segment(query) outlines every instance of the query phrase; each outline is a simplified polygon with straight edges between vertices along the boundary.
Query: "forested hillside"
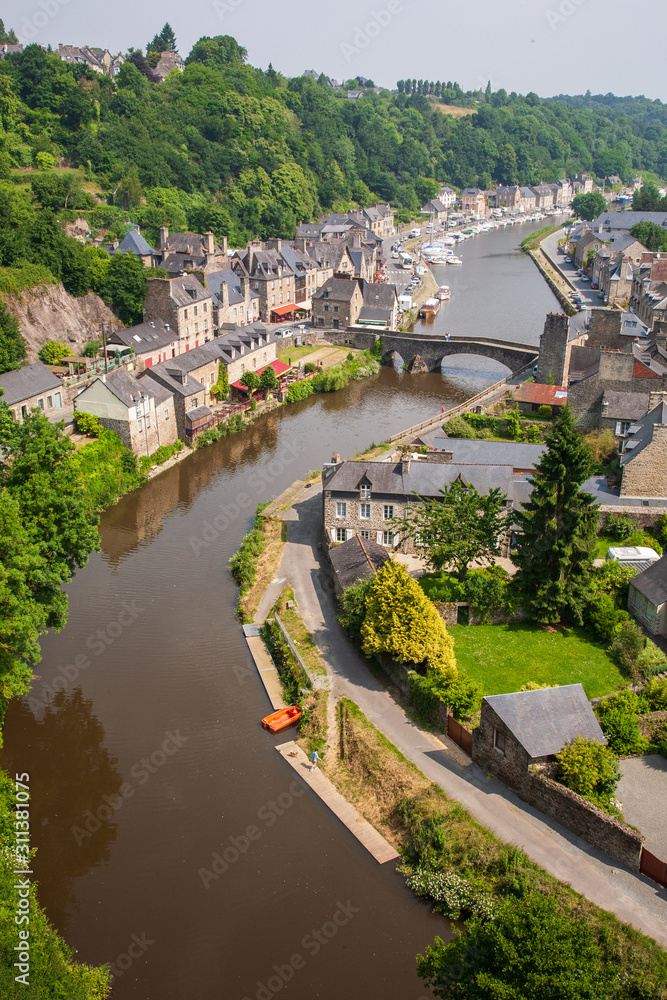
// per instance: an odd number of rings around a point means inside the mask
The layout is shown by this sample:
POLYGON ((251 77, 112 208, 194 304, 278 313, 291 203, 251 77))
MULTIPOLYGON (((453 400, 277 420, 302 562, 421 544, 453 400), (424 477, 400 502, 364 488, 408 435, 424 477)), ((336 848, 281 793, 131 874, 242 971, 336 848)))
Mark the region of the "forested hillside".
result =
POLYGON ((238 246, 253 237, 293 236, 297 223, 325 210, 389 200, 407 222, 443 181, 456 187, 502 183, 534 184, 585 170, 600 174, 617 173, 626 181, 639 172, 667 176, 667 107, 644 98, 564 97, 549 100, 490 90, 465 94, 458 85, 403 79, 394 93, 368 87, 357 102, 330 87, 325 77, 285 79, 270 66, 265 72, 247 65, 245 51, 229 36, 199 39, 187 59, 184 73, 175 72, 163 83, 152 82, 156 52, 133 52, 114 82, 80 65, 69 65, 34 44, 0 63, 0 293, 60 279, 72 295, 96 290, 126 323, 140 315, 143 278, 132 262, 85 246, 63 234, 63 224, 83 214, 93 235, 123 236, 131 222, 139 223, 149 241, 156 241, 161 224, 173 230, 211 231, 238 246), (455 117, 442 112, 440 101, 471 105, 475 111, 455 117))

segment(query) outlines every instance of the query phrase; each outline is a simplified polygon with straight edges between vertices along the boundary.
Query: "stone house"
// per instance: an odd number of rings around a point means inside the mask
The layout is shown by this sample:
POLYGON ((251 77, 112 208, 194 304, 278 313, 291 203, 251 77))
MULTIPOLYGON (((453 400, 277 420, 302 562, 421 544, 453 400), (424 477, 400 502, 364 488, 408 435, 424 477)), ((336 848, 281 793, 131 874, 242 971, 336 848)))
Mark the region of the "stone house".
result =
POLYGON ((555 193, 553 189, 553 185, 541 184, 533 187, 532 189, 535 196, 535 207, 540 208, 540 209, 553 207, 555 203, 554 199, 555 193))
POLYGON ((622 444, 631 426, 641 419, 648 411, 651 394, 647 392, 620 392, 609 389, 604 391, 602 396, 599 426, 600 431, 611 430, 617 440, 617 444, 622 444))
POLYGON ((483 769, 495 775, 512 788, 521 791, 529 779, 529 769, 534 765, 547 762, 578 736, 607 744, 581 683, 485 697, 482 701, 480 725, 473 731, 472 759, 483 769))
POLYGON ((276 341, 275 336, 258 323, 252 328, 224 333, 214 342, 220 361, 226 367, 230 385, 239 380, 244 373, 250 370, 257 371, 270 363, 277 361, 278 348, 283 341, 276 341))
POLYGON ((512 466, 452 464, 445 453, 429 455, 430 461, 405 459, 399 462, 332 462, 323 469, 323 525, 325 537, 330 544, 342 542, 358 533, 362 541, 374 541, 379 545, 409 553, 417 551, 413 539, 401 540, 399 524, 408 515, 410 505, 421 502, 423 497, 438 498, 441 490, 456 480, 472 484, 482 493, 495 486, 512 497, 514 484, 512 466))
POLYGON ((640 319, 652 330, 657 323, 667 321, 667 255, 656 253, 644 252, 638 265, 633 269, 632 282, 630 294, 630 306, 640 319))
POLYGON ((153 266, 153 262, 155 251, 148 243, 142 235, 138 226, 136 226, 128 232, 121 242, 114 240, 113 244, 107 245, 105 248, 110 255, 117 253, 124 253, 131 252, 141 259, 145 266, 149 267, 153 266))
POLYGON ((184 372, 201 385, 202 391, 197 398, 197 406, 207 406, 212 402, 210 391, 211 387, 217 382, 221 353, 218 340, 213 340, 208 343, 181 354, 174 359, 165 361, 155 367, 158 373, 169 372, 172 376, 175 371, 184 372))
POLYGON ((568 392, 566 387, 550 384, 543 384, 536 382, 522 382, 512 392, 512 398, 518 408, 523 412, 537 412, 541 406, 549 406, 554 410, 568 403, 568 392))
POLYGON ((435 198, 428 201, 421 209, 421 214, 430 217, 432 216, 436 223, 441 223, 446 221, 448 213, 448 206, 439 198, 435 198))
POLYGON ((495 204, 497 208, 504 208, 516 211, 521 205, 521 189, 516 185, 500 185, 495 192, 495 204))
POLYGON ((146 370, 137 380, 143 389, 157 391, 161 388, 168 391, 173 398, 177 435, 184 442, 191 440, 192 415, 203 405, 207 390, 203 385, 185 370, 176 366, 175 362, 166 362, 146 370))
POLYGON ((154 319, 131 328, 115 331, 106 338, 106 352, 108 357, 113 357, 125 361, 136 359, 137 367, 140 371, 180 354, 181 344, 175 330, 161 319, 154 319))
POLYGON ((47 367, 39 361, 34 364, 0 374, 0 387, 3 391, 0 399, 9 407, 15 419, 21 422, 31 409, 36 408, 48 414, 62 408, 65 391, 61 380, 47 367))
POLYGON ((329 556, 332 568, 335 594, 339 596, 349 587, 354 585, 361 581, 369 579, 391 558, 386 549, 370 539, 362 540, 358 534, 353 534, 348 540, 330 549, 329 556))
POLYGON ((363 283, 363 304, 356 320, 357 324, 380 326, 388 330, 393 330, 397 329, 399 311, 396 286, 382 283, 363 283))
POLYGON ((259 318, 259 294, 251 289, 251 282, 247 275, 234 270, 230 267, 206 275, 206 284, 212 296, 213 314, 213 327, 216 335, 221 328, 228 324, 235 326, 244 326, 256 322, 259 318))
POLYGON ((168 51, 161 53, 159 61, 153 71, 159 82, 163 82, 169 74, 174 70, 183 71, 185 67, 185 64, 179 53, 168 51))
POLYGON ((393 211, 388 203, 382 203, 360 210, 360 213, 363 218, 359 221, 365 221, 366 226, 379 238, 383 239, 394 234, 395 230, 395 220, 393 211))
POLYGON ((161 319, 173 330, 177 333, 180 346, 179 354, 210 340, 214 335, 213 305, 211 292, 193 275, 184 275, 180 277, 164 279, 154 278, 149 280, 146 298, 144 302, 143 313, 145 321, 161 319))
POLYGON ((640 497, 667 498, 667 404, 663 399, 635 423, 628 428, 621 458, 622 477, 621 496, 628 497, 640 497))
POLYGON ((159 446, 172 444, 178 436, 173 394, 166 388, 158 384, 143 383, 134 378, 122 367, 95 379, 74 398, 74 411, 89 413, 97 417, 104 427, 117 433, 123 443, 137 455, 151 455, 159 446))
POLYGON ((521 201, 521 208, 525 211, 533 211, 536 207, 536 195, 532 188, 525 186, 520 187, 521 201))
POLYGON ((445 186, 439 192, 437 196, 437 201, 441 203, 446 209, 450 209, 455 205, 457 198, 455 191, 451 187, 445 186))
POLYGON ((575 176, 575 183, 578 183, 581 187, 580 193, 588 194, 593 191, 595 182, 593 176, 587 173, 580 173, 575 176))
POLYGON ((108 49, 104 49, 86 46, 78 47, 59 43, 57 55, 66 63, 84 65, 93 70, 107 76, 115 76, 124 61, 123 55, 113 56, 108 49))
POLYGON ((232 261, 232 268, 239 274, 247 273, 251 284, 251 290, 259 295, 259 317, 262 322, 273 322, 272 316, 277 308, 280 313, 282 307, 292 306, 296 310, 296 295, 295 274, 282 253, 283 240, 278 239, 267 241, 267 249, 263 249, 261 244, 251 244, 243 251, 239 251, 232 261))
POLYGON ((484 191, 478 188, 465 188, 462 192, 461 196, 462 210, 480 216, 485 216, 487 212, 487 204, 486 195, 484 191))
POLYGON ((571 183, 568 179, 562 179, 549 185, 553 192, 553 202, 554 206, 565 206, 570 204, 573 196, 573 191, 571 183))
POLYGON ((204 234, 184 233, 174 233, 170 235, 167 226, 160 228, 160 244, 153 254, 153 265, 166 270, 171 278, 186 273, 196 272, 207 274, 228 267, 227 241, 224 237, 221 246, 216 243, 212 231, 204 234))
MULTIPOLYGON (((355 263, 352 257, 351 247, 344 243, 334 243, 322 241, 308 241, 305 250, 318 266, 319 272, 317 276, 318 280, 317 288, 321 287, 332 277, 340 278, 355 277, 355 263)), ((297 238, 294 245, 299 244, 299 248, 304 249, 297 238)))
POLYGON ((667 556, 663 556, 632 578, 629 585, 628 602, 628 609, 642 626, 653 635, 667 635, 667 556))
POLYGON ((323 282, 322 277, 323 269, 330 276, 328 268, 322 269, 314 258, 308 253, 303 240, 294 240, 292 246, 283 241, 281 251, 284 258, 294 274, 295 295, 294 300, 298 308, 309 312, 312 308, 312 297, 323 282))
POLYGON ((609 232, 613 230, 623 230, 628 231, 637 224, 644 221, 648 221, 667 229, 667 211, 654 212, 646 211, 617 211, 607 210, 589 224, 592 229, 599 233, 609 232))
POLYGON ((363 293, 361 283, 354 279, 348 279, 330 278, 316 293, 312 300, 312 318, 313 328, 324 330, 342 330, 356 323, 360 312, 363 306, 363 293))

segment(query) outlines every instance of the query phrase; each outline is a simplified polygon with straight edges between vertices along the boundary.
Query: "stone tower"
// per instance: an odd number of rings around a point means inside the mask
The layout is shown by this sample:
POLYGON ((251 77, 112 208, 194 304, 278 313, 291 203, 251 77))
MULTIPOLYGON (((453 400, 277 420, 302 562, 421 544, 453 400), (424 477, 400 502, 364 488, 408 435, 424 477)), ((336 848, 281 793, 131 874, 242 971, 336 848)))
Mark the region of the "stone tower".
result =
POLYGON ((546 318, 544 329, 540 339, 540 349, 537 374, 535 379, 537 383, 545 384, 552 381, 554 385, 567 386, 571 346, 568 341, 569 335, 569 319, 564 313, 549 313, 546 318))

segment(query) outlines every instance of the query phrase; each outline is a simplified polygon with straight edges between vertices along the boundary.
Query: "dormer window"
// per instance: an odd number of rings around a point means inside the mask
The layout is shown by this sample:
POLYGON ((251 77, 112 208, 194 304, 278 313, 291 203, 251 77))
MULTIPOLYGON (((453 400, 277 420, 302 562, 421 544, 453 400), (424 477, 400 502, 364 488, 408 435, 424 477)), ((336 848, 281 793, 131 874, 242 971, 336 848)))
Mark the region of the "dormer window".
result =
POLYGON ((371 497, 371 485, 361 485, 360 490, 360 500, 369 500, 371 497))

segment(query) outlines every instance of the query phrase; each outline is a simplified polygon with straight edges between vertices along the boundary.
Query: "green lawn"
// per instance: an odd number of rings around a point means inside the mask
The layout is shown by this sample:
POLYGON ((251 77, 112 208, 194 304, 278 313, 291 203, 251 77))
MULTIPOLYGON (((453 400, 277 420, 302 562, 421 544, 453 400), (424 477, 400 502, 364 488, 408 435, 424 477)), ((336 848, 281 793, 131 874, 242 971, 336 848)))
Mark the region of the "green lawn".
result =
POLYGON ((557 685, 581 683, 588 697, 592 698, 622 688, 626 683, 618 669, 606 654, 604 648, 594 642, 584 630, 579 628, 549 632, 527 624, 456 626, 450 629, 455 643, 455 653, 459 667, 463 669, 468 677, 481 683, 484 695, 514 692, 530 681, 557 685))
POLYGON ((609 536, 599 535, 596 541, 596 547, 594 555, 595 558, 600 558, 605 559, 607 551, 609 547, 616 546, 620 544, 617 540, 613 540, 609 536))
POLYGON ((304 346, 290 348, 279 352, 278 355, 278 359, 285 363, 294 362, 322 348, 316 346, 302 345, 304 346))

